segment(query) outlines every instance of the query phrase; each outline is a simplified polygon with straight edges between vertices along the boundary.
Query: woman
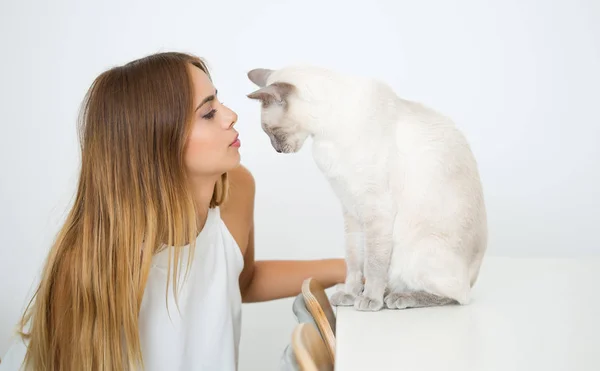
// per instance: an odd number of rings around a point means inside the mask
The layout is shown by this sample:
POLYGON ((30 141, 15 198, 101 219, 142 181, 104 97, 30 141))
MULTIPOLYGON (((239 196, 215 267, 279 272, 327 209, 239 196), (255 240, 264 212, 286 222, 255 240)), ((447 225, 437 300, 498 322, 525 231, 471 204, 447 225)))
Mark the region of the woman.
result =
POLYGON ((234 370, 237 366, 241 303, 264 301, 298 295, 302 280, 312 275, 328 287, 345 280, 345 265, 342 259, 306 261, 254 261, 254 182, 250 173, 240 165, 239 141, 235 128, 238 116, 220 102, 205 65, 196 57, 179 53, 160 53, 105 71, 93 82, 82 108, 81 122, 82 166, 74 205, 49 254, 40 285, 21 322, 21 333, 27 344, 25 357, 15 361, 33 370, 111 370, 134 369, 159 370, 234 370))

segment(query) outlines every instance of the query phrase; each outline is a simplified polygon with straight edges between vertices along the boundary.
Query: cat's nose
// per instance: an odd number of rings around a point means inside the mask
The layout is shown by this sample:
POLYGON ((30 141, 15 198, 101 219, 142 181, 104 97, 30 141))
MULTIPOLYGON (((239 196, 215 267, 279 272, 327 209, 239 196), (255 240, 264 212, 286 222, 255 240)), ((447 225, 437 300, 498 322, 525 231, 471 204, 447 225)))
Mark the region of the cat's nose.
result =
POLYGON ((281 146, 279 142, 270 134, 269 133, 269 138, 273 148, 277 151, 275 152, 281 153, 281 146))

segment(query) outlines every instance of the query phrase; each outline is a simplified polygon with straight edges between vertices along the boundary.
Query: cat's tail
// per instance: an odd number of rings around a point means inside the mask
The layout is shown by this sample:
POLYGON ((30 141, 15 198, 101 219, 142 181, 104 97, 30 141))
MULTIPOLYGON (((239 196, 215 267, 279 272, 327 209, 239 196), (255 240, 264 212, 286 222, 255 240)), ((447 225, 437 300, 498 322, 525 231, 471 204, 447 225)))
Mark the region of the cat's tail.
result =
POLYGON ((396 309, 417 308, 424 307, 441 306, 453 304, 458 304, 456 300, 449 298, 440 296, 423 291, 411 291, 413 292, 391 293, 384 298, 385 306, 389 309, 396 309))

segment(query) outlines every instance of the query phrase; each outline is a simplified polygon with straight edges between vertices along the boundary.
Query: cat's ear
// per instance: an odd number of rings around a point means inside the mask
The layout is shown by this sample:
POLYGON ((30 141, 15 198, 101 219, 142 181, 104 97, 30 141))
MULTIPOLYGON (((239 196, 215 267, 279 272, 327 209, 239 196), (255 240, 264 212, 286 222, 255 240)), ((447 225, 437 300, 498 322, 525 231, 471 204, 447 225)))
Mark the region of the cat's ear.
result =
POLYGON ((285 103, 287 98, 294 90, 295 86, 291 84, 283 82, 276 82, 253 92, 246 96, 251 99, 261 100, 265 106, 271 103, 275 102, 279 104, 285 103))
POLYGON ((264 87, 267 85, 267 81, 273 70, 268 69, 258 68, 259 69, 254 69, 248 72, 248 78, 255 84, 260 87, 264 87))

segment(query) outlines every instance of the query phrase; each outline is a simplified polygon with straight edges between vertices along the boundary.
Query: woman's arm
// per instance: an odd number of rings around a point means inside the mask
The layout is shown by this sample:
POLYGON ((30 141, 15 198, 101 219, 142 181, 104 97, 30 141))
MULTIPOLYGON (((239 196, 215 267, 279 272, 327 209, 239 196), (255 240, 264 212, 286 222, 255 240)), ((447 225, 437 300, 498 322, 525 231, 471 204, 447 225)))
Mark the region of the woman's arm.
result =
POLYGON ((242 289, 242 296, 245 303, 266 301, 295 296, 301 292, 301 288, 303 281, 307 278, 312 277, 319 281, 326 288, 330 287, 338 283, 343 283, 346 275, 346 267, 343 259, 323 259, 321 260, 307 260, 301 261, 283 260, 279 260, 258 261, 253 263, 252 273, 247 278, 242 289))
POLYGON ((240 167, 230 173, 230 192, 228 201, 222 207, 222 217, 241 249, 244 259, 244 268, 240 276, 240 288, 244 302, 259 302, 295 296, 300 293, 302 282, 307 278, 312 277, 317 280, 326 288, 345 281, 346 267, 344 259, 327 259, 292 261, 282 260, 254 261, 254 222, 253 217, 255 188, 254 179, 247 169, 240 167))
POLYGON ((295 296, 300 293, 302 284, 305 279, 311 277, 315 278, 326 288, 345 282, 346 274, 345 259, 296 260, 276 260, 254 261, 254 232, 252 227, 246 251, 244 255, 245 265, 244 271, 241 276, 240 286, 244 303, 267 301, 295 296))
POLYGON ((295 296, 300 293, 303 281, 307 278, 312 277, 319 281, 326 289, 336 284, 344 282, 346 274, 345 264, 343 259, 324 259, 322 260, 290 261, 257 261, 254 265, 254 273, 247 285, 242 293, 244 302, 257 302, 266 301, 295 296))

